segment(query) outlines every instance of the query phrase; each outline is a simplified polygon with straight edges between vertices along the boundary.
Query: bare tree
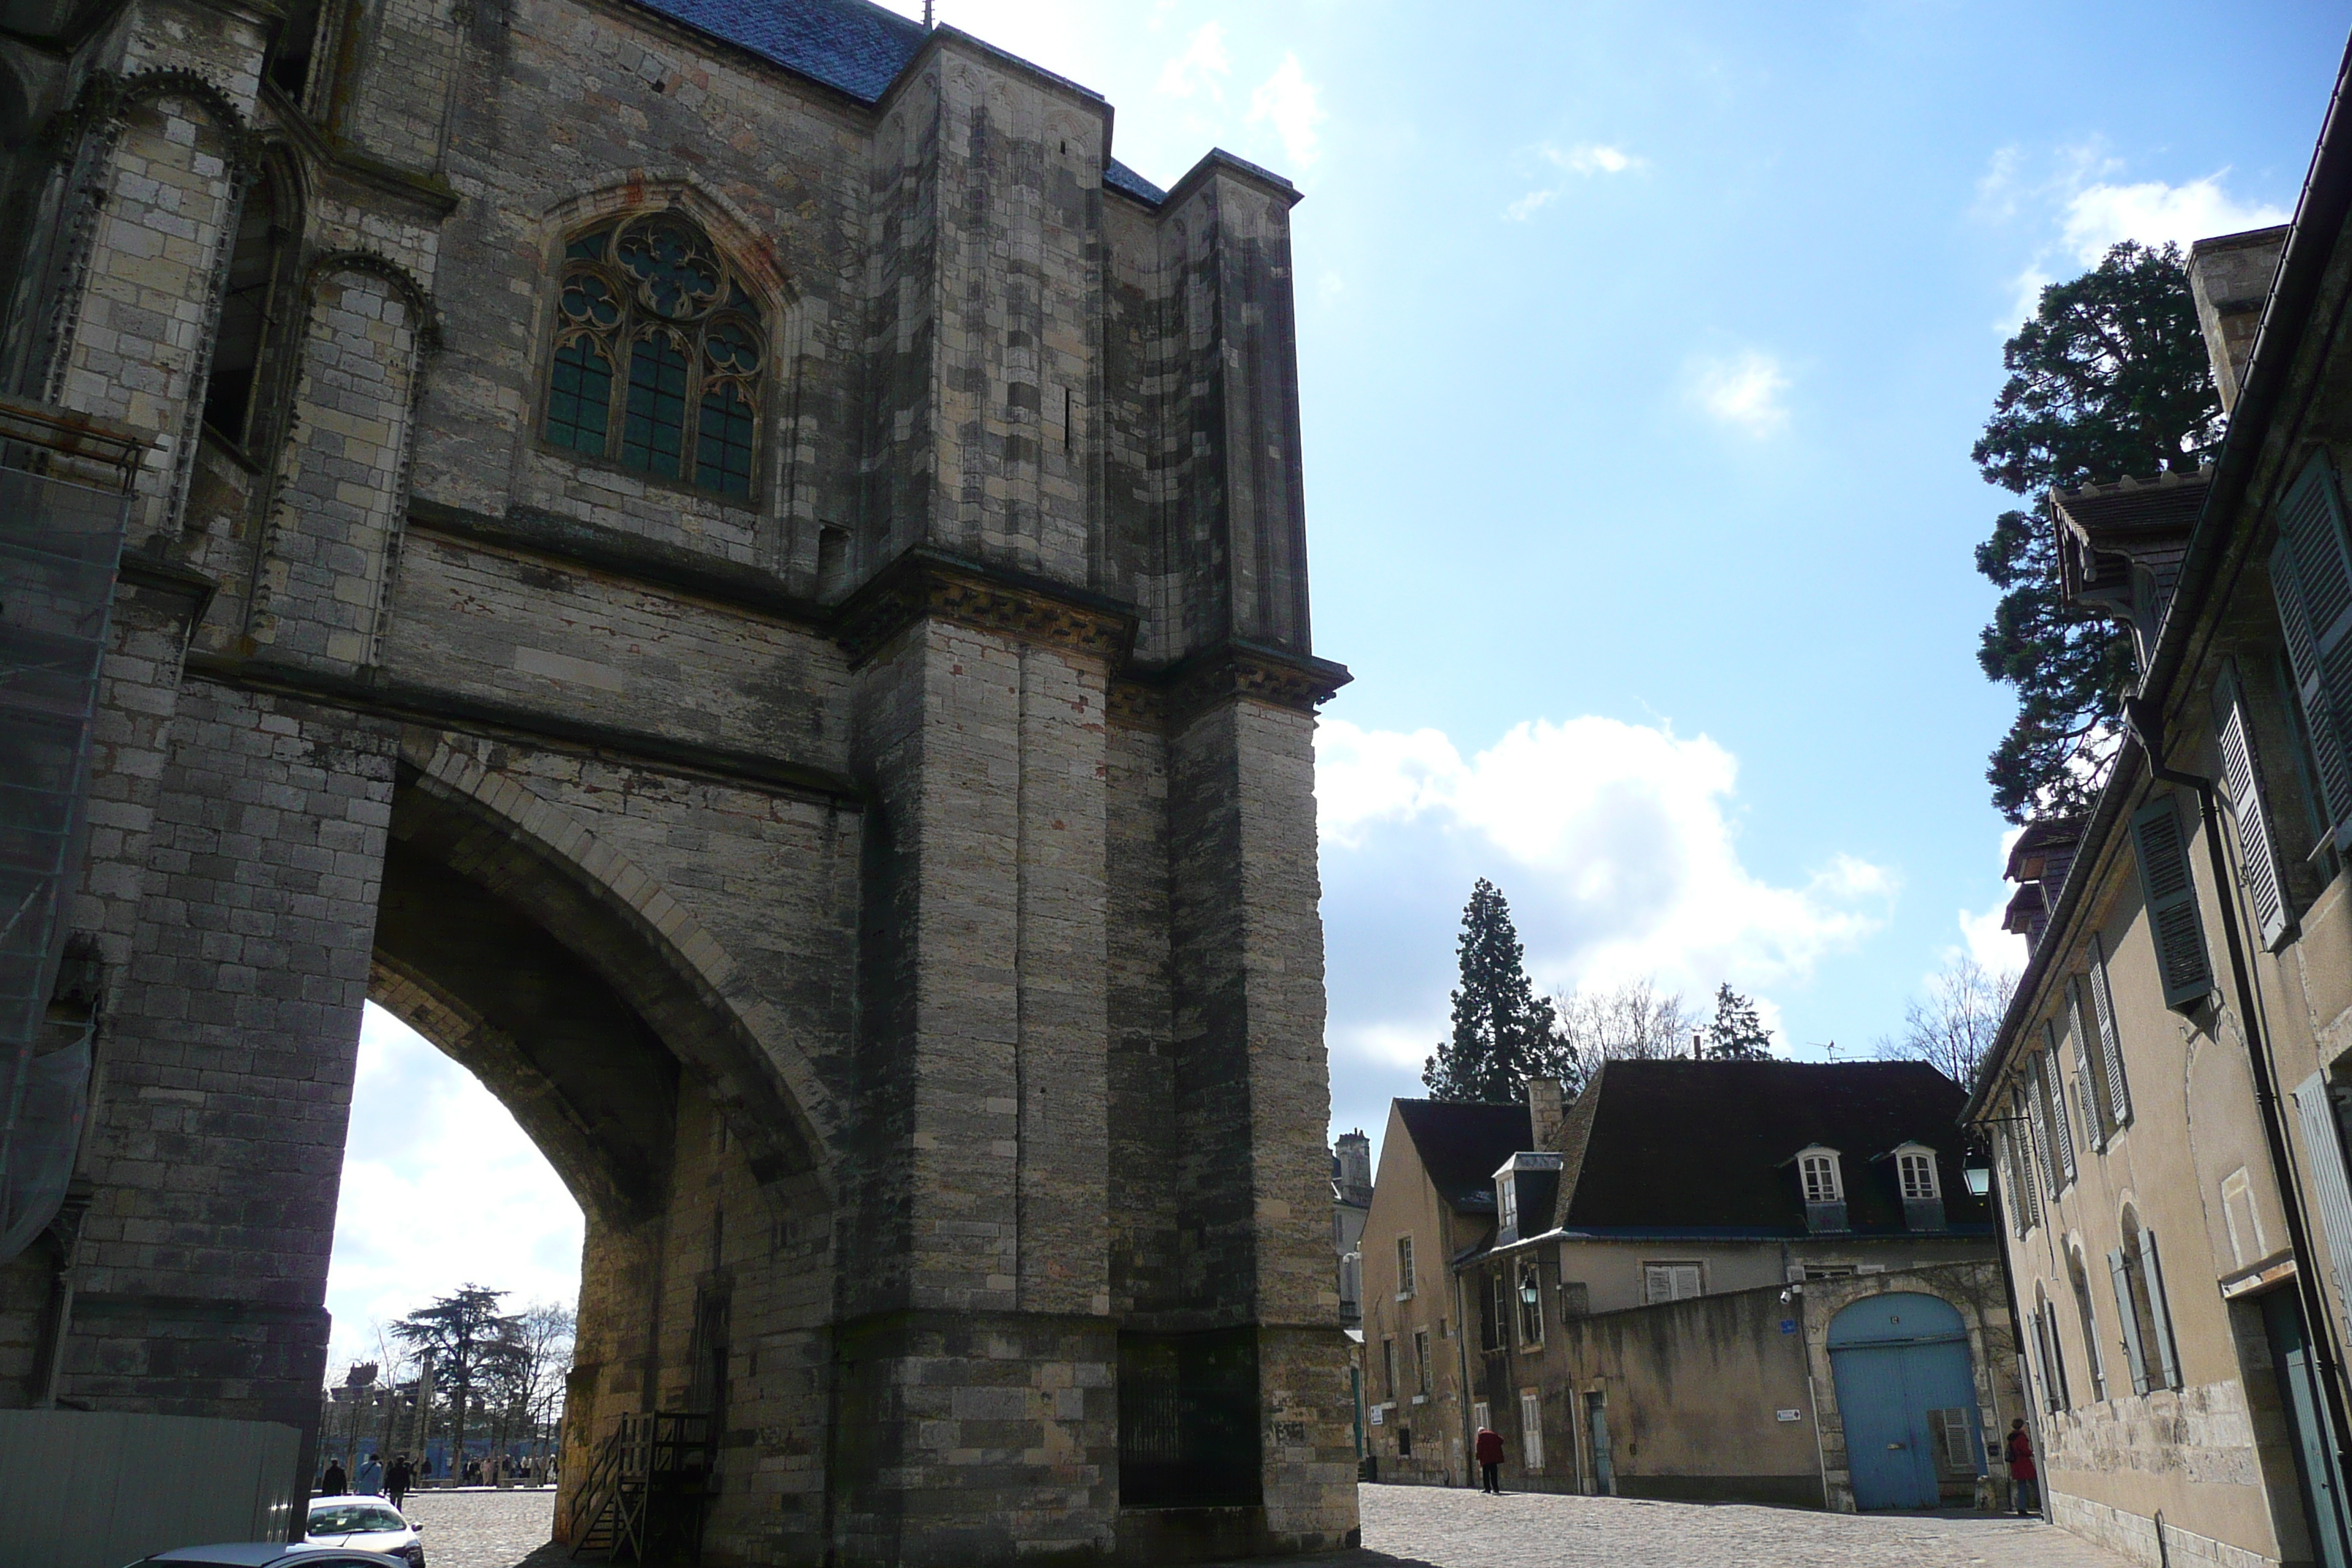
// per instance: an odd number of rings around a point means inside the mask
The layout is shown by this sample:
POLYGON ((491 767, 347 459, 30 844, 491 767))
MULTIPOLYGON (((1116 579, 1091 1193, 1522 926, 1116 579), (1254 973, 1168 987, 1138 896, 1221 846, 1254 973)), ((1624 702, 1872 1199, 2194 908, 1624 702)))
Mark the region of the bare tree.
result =
POLYGON ((1972 1086, 1981 1063, 1991 1047, 2019 976, 2013 972, 1994 974, 1964 953, 1929 981, 1927 994, 1907 1004, 1903 1033, 1899 1038, 1880 1038, 1876 1047, 1880 1059, 1926 1061, 1964 1087, 1972 1086))
POLYGON ((535 1440, 549 1440, 561 1419, 576 1334, 576 1314, 573 1310, 557 1303, 535 1303, 516 1319, 515 1338, 519 1348, 517 1385, 525 1432, 535 1440))
POLYGON ((1589 1078, 1607 1059, 1651 1059, 1683 1055, 1699 1022, 1677 992, 1660 992, 1653 976, 1643 976, 1606 988, 1586 988, 1555 998, 1555 1006, 1574 1072, 1575 1087, 1589 1078))

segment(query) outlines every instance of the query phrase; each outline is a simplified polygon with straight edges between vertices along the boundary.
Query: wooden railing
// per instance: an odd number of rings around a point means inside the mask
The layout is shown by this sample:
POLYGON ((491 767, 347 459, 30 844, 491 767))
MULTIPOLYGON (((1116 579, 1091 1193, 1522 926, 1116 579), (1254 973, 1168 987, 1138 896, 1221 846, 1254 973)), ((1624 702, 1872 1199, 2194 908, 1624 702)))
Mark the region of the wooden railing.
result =
POLYGON ((604 1552, 614 1563, 692 1562, 698 1560, 710 1478, 711 1456, 709 1416, 697 1413, 655 1413, 623 1415, 599 1446, 565 1521, 574 1559, 588 1552, 604 1552))

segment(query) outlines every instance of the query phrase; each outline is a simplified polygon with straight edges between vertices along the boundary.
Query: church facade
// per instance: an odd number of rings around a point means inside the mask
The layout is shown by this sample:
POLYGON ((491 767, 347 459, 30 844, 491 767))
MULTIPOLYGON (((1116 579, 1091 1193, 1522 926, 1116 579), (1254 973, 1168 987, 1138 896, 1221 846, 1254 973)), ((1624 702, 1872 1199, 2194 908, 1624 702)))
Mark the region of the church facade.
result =
POLYGON ((848 0, 28 0, 0 43, 0 141, 6 148, 5 405, 37 428, 138 451, 44 1035, 91 1053, 71 1185, 38 1238, 0 1267, 0 1405, 290 1425, 311 1470, 328 1328, 322 1304, 362 1001, 373 997, 473 1070, 512 1110, 583 1203, 588 1231, 558 1534, 593 1529, 599 1458, 633 1418, 692 1416, 707 1560, 751 1563, 1151 1562, 1337 1548, 1356 1528, 1349 1382, 1328 1240, 1328 1102, 1311 751, 1315 706, 1347 679, 1310 643, 1286 181, 1219 153, 1163 192, 1113 159, 1108 102, 977 39, 848 0))

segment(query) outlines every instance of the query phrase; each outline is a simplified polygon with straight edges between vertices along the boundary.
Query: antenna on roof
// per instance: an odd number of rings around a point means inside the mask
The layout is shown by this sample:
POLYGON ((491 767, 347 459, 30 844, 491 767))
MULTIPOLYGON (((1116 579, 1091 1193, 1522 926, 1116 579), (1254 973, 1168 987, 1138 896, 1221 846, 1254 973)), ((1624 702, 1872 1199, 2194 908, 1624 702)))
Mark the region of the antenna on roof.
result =
POLYGON ((934 0, 925 0, 923 14, 923 24, 928 30, 935 26, 934 16, 934 0))

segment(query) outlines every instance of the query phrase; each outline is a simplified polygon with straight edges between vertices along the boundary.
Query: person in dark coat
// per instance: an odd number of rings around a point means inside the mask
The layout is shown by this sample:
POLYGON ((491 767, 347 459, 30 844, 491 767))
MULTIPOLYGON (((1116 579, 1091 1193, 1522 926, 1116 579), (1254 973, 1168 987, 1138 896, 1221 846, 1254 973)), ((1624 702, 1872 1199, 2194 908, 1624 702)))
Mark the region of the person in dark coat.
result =
POLYGON ((322 1474, 320 1484, 320 1496, 337 1496, 348 1494, 349 1489, 348 1476, 339 1459, 331 1458, 322 1474))
POLYGON ((1498 1433, 1490 1427, 1482 1426, 1476 1435, 1475 1446, 1475 1458, 1482 1470, 1482 1491, 1500 1496, 1499 1469, 1505 1456, 1503 1442, 1498 1433))
POLYGON ((400 1507, 415 1479, 414 1470, 405 1453, 399 1453, 385 1474, 386 1495, 395 1510, 400 1507))
POLYGON ((2022 1516, 2039 1512, 2038 1477, 2031 1439, 2025 1430, 2025 1421, 2021 1417, 2014 1420, 2005 1444, 2005 1456, 2011 1485, 2011 1503, 2016 1513, 2022 1516))

